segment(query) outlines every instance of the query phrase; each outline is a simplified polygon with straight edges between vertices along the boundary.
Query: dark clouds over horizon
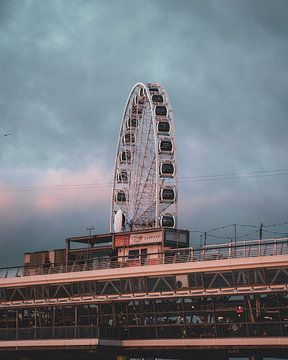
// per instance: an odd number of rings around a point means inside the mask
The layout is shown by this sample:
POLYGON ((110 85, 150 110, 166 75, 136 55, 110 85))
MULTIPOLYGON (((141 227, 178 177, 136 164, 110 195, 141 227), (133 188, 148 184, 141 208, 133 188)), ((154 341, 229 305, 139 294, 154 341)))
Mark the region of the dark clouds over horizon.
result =
MULTIPOLYGON (((135 82, 156 81, 162 83, 168 91, 173 107, 177 138, 177 156, 180 179, 202 175, 283 169, 287 169, 288 133, 288 2, 284 0, 198 1, 149 0, 145 1, 31 0, 0 0, 0 237, 1 245, 0 264, 20 263, 23 251, 63 247, 65 237, 85 233, 85 228, 92 225, 102 232, 108 231, 110 204, 110 187, 81 190, 5 191, 14 188, 72 184, 111 183, 117 139, 124 105, 131 88, 135 82), (7 138, 3 133, 12 133, 7 138)), ((287 221, 288 175, 207 181, 180 182, 180 226, 201 230, 230 223, 269 224, 287 221)), ((288 231, 287 227, 277 231, 288 231)))

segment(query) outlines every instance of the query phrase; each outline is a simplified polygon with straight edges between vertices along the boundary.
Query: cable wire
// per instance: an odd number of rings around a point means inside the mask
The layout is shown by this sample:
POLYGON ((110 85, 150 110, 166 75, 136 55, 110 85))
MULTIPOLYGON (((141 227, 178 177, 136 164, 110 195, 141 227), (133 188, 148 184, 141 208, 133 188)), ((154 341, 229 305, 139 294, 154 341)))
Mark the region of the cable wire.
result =
MULTIPOLYGON (((271 176, 284 175, 288 175, 288 169, 278 169, 274 170, 266 170, 247 172, 215 174, 207 175, 198 175, 200 176, 178 178, 178 182, 189 183, 198 181, 214 181, 232 179, 239 179, 271 176)), ((111 181, 106 183, 67 184, 52 185, 30 186, 8 187, 4 187, 0 188, 0 192, 11 192, 34 191, 38 191, 45 190, 49 191, 53 190, 73 190, 92 189, 102 187, 112 187, 111 181)))

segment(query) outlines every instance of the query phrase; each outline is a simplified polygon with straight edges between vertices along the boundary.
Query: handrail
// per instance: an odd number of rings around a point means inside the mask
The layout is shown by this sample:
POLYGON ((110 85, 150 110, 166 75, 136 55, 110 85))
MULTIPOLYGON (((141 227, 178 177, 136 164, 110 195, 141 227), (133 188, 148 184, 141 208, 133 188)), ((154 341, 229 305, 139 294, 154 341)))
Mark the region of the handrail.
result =
POLYGON ((50 263, 42 265, 21 266, 0 268, 0 278, 10 278, 37 275, 41 275, 72 272, 129 267, 153 265, 206 261, 236 258, 246 258, 263 256, 284 255, 288 255, 288 238, 253 240, 244 241, 236 243, 206 245, 196 249, 192 247, 188 248, 184 248, 170 249, 166 251, 157 253, 149 253, 144 256, 140 254, 132 258, 127 256, 95 258, 86 260, 70 261, 66 263, 50 263))

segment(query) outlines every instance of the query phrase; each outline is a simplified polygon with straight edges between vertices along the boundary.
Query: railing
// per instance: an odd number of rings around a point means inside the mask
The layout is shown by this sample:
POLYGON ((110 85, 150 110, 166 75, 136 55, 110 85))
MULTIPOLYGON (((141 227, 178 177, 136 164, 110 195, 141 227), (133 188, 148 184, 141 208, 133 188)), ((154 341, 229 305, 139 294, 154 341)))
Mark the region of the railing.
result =
POLYGON ((12 328, 0 329, 0 340, 14 340, 53 339, 60 339, 83 338, 95 338, 99 337, 99 328, 95 326, 70 326, 54 327, 41 327, 19 328, 12 328))
POLYGON ((169 324, 165 325, 161 324, 155 324, 152 326, 111 326, 107 327, 103 326, 99 327, 95 326, 63 326, 59 327, 53 326, 48 327, 12 328, 0 328, 0 341, 25 340, 60 339, 69 339, 94 338, 119 340, 140 339, 181 338, 181 339, 188 338, 222 338, 222 339, 234 337, 280 337, 288 335, 287 322, 283 323, 279 321, 263 322, 233 322, 228 323, 200 324, 169 324))
POLYGON ((182 248, 169 250, 165 252, 146 254, 133 257, 107 257, 84 260, 58 264, 51 263, 37 266, 0 268, 0 278, 7 278, 40 275, 94 270, 141 266, 165 264, 181 263, 201 261, 207 261, 237 258, 246 258, 263 256, 288 255, 288 238, 282 238, 280 239, 272 239, 245 241, 235 243, 212 245, 207 245, 197 249, 192 248, 182 248))

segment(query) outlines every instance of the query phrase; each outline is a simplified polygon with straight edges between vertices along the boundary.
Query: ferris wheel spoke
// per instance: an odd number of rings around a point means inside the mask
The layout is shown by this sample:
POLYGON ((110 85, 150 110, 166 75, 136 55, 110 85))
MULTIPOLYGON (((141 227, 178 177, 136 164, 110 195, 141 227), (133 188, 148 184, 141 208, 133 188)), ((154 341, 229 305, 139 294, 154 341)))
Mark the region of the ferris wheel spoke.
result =
MULTIPOLYGON (((149 137, 151 132, 152 126, 152 120, 149 125, 149 128, 146 141, 144 150, 143 154, 140 168, 138 167, 136 172, 135 175, 135 181, 138 181, 139 185, 138 186, 137 192, 135 196, 137 200, 139 197, 139 193, 141 185, 141 180, 143 175, 143 171, 145 167, 144 165, 146 165, 145 163, 147 152, 147 148, 149 141, 149 137), (140 170, 140 174, 138 174, 138 170, 140 170)), ((140 163, 140 158, 139 161, 140 163)), ((146 183, 146 180, 145 181, 146 183)))
POLYGON ((135 218, 136 223, 143 215, 145 215, 153 206, 154 208, 156 203, 154 199, 143 211, 140 215, 137 215, 139 216, 135 218))
POLYGON ((138 134, 139 130, 137 133, 137 137, 135 146, 135 150, 133 160, 131 172, 133 175, 133 179, 131 176, 131 180, 130 185, 132 190, 133 189, 131 192, 133 204, 137 201, 137 197, 135 189, 137 188, 137 185, 139 181, 138 176, 138 170, 141 157, 141 149, 140 147, 143 141, 144 127, 145 129, 146 123, 144 122, 145 114, 145 109, 144 107, 143 112, 141 118, 139 116, 140 132, 140 137, 138 134))
MULTIPOLYGON (((138 143, 140 146, 145 140, 144 136, 145 132, 145 128, 147 132, 147 124, 145 119, 150 115, 146 113, 146 106, 143 111, 142 121, 143 123, 141 127, 141 136, 138 143)), ((141 150, 140 148, 138 152, 137 156, 138 155, 136 163, 137 165, 136 174, 138 174, 138 170, 139 168, 141 155, 143 155, 140 150, 141 150)), ((148 136, 147 133, 146 136, 148 136)))
MULTIPOLYGON (((150 194, 153 194, 153 189, 149 188, 149 187, 147 188, 146 186, 148 182, 151 171, 155 170, 153 169, 155 160, 155 155, 154 153, 154 157, 150 167, 149 171, 145 180, 145 182, 142 187, 142 189, 138 197, 138 201, 136 205, 135 214, 136 215, 138 211, 142 198, 142 197, 144 193, 144 189, 146 188, 150 194)), ((155 186, 157 185, 152 185, 155 186)))

